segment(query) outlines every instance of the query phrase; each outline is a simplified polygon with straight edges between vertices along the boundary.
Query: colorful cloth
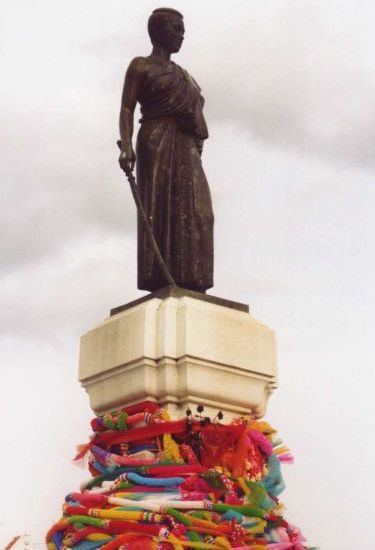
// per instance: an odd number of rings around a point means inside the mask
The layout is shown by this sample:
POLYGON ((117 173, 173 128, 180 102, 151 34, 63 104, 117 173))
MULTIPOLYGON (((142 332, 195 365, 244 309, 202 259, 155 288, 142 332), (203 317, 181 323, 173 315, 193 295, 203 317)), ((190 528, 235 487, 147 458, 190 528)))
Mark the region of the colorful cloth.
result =
POLYGON ((81 491, 68 494, 65 500, 62 517, 47 533, 46 540, 49 550, 95 550, 99 547, 103 550, 182 550, 186 548, 217 550, 229 549, 246 550, 306 550, 305 540, 300 531, 283 517, 284 508, 278 497, 284 487, 280 466, 281 462, 292 462, 292 456, 268 424, 248 417, 239 418, 229 425, 188 417, 183 420, 172 421, 166 411, 144 404, 143 410, 122 410, 94 419, 91 424, 95 431, 88 444, 81 446, 75 460, 81 462, 87 457, 92 477, 82 484, 81 491))

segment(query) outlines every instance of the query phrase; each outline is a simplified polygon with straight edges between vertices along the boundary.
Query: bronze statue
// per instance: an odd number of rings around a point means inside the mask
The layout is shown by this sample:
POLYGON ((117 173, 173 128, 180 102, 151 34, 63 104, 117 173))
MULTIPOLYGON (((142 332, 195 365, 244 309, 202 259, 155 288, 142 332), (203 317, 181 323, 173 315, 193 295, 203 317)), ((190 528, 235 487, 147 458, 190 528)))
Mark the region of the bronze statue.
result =
MULTIPOLYGON (((169 271, 178 286, 202 292, 213 286, 213 214, 209 187, 202 167, 201 158, 203 142, 209 135, 202 111, 204 102, 198 85, 187 72, 171 60, 171 54, 180 51, 185 32, 183 16, 174 9, 162 8, 153 11, 148 22, 148 29, 153 47, 150 56, 133 58, 126 72, 120 115, 121 154, 119 160, 121 168, 128 172, 136 166, 138 192, 151 229, 169 271), (136 156, 133 149, 132 142, 134 111, 138 101, 141 107, 141 127, 137 137, 136 156)), ((138 211, 138 288, 153 291, 166 286, 168 282, 157 258, 141 216, 138 211)))

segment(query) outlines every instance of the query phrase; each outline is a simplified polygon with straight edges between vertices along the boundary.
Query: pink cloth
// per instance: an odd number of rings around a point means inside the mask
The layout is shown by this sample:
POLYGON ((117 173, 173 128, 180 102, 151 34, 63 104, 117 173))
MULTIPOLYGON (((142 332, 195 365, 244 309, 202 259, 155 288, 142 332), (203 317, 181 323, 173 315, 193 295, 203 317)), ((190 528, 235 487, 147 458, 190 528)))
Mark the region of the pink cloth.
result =
POLYGON ((273 449, 272 445, 268 439, 262 433, 255 430, 248 430, 248 435, 252 441, 256 442, 258 444, 260 448, 267 456, 271 456, 273 449))
POLYGON ((269 542, 266 547, 272 550, 305 550, 306 547, 302 544, 305 540, 300 530, 296 527, 290 524, 287 530, 285 527, 279 527, 272 530, 272 539, 278 539, 278 542, 269 542))

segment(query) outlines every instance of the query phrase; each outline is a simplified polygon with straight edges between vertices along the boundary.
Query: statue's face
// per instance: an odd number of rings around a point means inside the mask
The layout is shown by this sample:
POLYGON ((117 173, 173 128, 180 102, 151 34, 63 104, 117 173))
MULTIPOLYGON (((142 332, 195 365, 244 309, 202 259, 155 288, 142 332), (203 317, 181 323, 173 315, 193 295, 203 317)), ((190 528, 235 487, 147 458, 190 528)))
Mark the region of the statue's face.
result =
POLYGON ((158 41, 161 46, 171 53, 175 53, 179 51, 181 47, 184 37, 185 30, 184 26, 183 19, 178 16, 170 15, 164 18, 163 22, 159 29, 158 36, 158 41))

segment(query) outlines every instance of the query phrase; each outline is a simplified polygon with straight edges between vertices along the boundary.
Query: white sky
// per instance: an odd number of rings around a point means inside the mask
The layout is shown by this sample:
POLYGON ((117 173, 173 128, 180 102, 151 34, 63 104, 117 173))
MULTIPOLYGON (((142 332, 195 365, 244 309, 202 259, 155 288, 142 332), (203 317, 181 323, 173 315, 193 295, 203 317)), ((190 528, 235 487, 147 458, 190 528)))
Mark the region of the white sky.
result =
MULTIPOLYGON (((374 428, 374 387, 373 350, 375 258, 374 254, 375 28, 375 3, 370 0, 171 0, 168 5, 184 12, 187 31, 182 52, 174 59, 192 73, 204 91, 210 135, 204 153, 204 164, 213 195, 216 225, 215 295, 249 303, 254 315, 277 331, 281 385, 272 398, 267 416, 296 455, 296 465, 284 468, 288 519, 300 526, 310 540, 324 550, 372 550, 374 428)), ((144 0, 24 0, 0 0, 1 180, 1 352, 2 483, 0 505, 0 546, 17 533, 28 532, 37 541, 58 517, 65 494, 76 489, 84 474, 69 463, 77 444, 87 441, 91 415, 87 397, 77 382, 79 336, 106 317, 110 308, 137 298, 135 208, 117 163, 118 112, 124 71, 132 56, 147 54, 150 48, 145 28, 148 15, 160 3, 144 0)))

